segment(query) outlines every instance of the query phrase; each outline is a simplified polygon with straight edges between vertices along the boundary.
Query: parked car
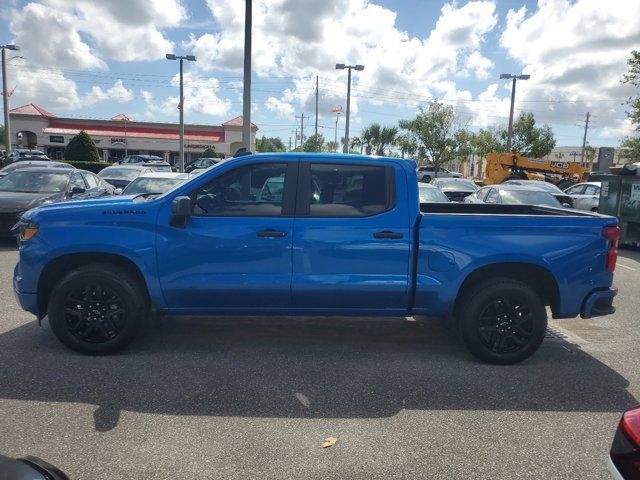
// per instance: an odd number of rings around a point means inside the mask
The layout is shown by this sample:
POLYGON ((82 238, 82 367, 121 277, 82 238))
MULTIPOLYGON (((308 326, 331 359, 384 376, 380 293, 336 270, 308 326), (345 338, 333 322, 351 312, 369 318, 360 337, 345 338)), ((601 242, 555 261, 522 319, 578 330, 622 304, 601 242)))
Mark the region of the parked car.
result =
POLYGON ((598 210, 601 186, 601 182, 586 182, 577 184, 565 190, 565 194, 571 198, 575 208, 582 210, 597 212, 598 210))
POLYGON ((117 164, 124 165, 133 164, 156 163, 165 163, 163 158, 157 156, 149 155, 127 155, 120 160, 117 164))
POLYGON ((23 160, 50 160, 43 152, 39 150, 29 149, 13 149, 9 155, 4 155, 2 162, 3 166, 6 165, 23 160))
POLYGON ((640 478, 640 405, 624 413, 618 425, 612 444, 608 461, 609 470, 612 476, 616 480, 636 480, 640 478))
POLYGON ((152 173, 146 173, 139 176, 134 179, 121 191, 116 190, 116 193, 120 193, 123 195, 134 195, 155 193, 160 194, 164 193, 189 178, 191 176, 186 173, 160 172, 154 172, 152 173))
POLYGON ((137 165, 134 164, 130 165, 116 165, 105 168, 98 173, 98 176, 115 187, 124 189, 132 180, 143 174, 151 173, 154 171, 149 165, 141 164, 137 165))
POLYGON ((212 166, 224 161, 224 159, 218 158, 204 158, 204 157, 196 160, 185 167, 185 172, 189 173, 197 169, 206 169, 212 166))
POLYGON ((552 209, 526 205, 472 205, 432 202, 421 211, 415 167, 403 159, 336 154, 271 153, 243 155, 190 178, 158 198, 125 197, 79 202, 69 206, 47 205, 25 212, 19 224, 20 258, 14 274, 14 290, 21 307, 41 319, 47 315, 53 333, 69 348, 87 354, 109 354, 127 346, 150 314, 371 315, 401 317, 413 314, 456 319, 467 349, 484 361, 506 365, 524 360, 538 349, 546 333, 548 304, 555 318, 592 317, 614 313, 612 303, 617 291, 612 285, 619 232, 616 218, 560 208, 552 209))
POLYGON ((113 194, 113 188, 100 180, 95 174, 82 170, 51 167, 34 167, 15 170, 0 179, 0 237, 12 236, 12 228, 18 221, 20 216, 26 211, 37 206, 71 200, 96 198, 113 194))
POLYGON ((525 186, 521 185, 509 185, 503 184, 488 186, 481 188, 478 191, 464 199, 464 203, 483 203, 506 204, 531 205, 562 208, 563 206, 554 196, 547 192, 536 187, 525 186))
POLYGON ((431 166, 422 166, 418 168, 417 173, 418 181, 423 182, 430 182, 434 178, 463 178, 462 174, 455 172, 451 172, 445 168, 439 167, 436 176, 436 171, 435 167, 431 166))
POLYGON ((0 454, 0 478, 3 480, 69 480, 68 476, 58 468, 37 457, 31 456, 27 456, 20 458, 14 459, 0 454))
POLYGON ((440 190, 448 197, 450 201, 457 202, 461 202, 469 195, 477 191, 479 187, 473 182, 469 180, 461 178, 436 178, 429 183, 440 190))
POLYGON ((536 187, 551 194, 565 207, 570 208, 574 206, 572 197, 555 185, 551 183, 539 180, 509 180, 502 183, 504 185, 516 185, 536 187))
POLYGON ((0 177, 4 176, 10 173, 15 170, 19 169, 37 167, 45 167, 66 168, 73 169, 74 167, 67 163, 55 161, 31 160, 23 160, 11 164, 4 167, 0 170, 0 177))
POLYGON ((420 203, 446 203, 450 202, 449 198, 436 187, 430 184, 423 183, 419 183, 418 187, 419 199, 420 203))

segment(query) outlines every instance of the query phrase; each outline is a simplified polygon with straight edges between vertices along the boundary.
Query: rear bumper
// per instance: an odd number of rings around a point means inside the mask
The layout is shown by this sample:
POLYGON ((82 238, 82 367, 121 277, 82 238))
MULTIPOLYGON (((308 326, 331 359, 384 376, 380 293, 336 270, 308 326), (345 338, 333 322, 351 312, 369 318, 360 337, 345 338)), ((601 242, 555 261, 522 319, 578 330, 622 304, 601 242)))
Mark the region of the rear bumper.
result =
POLYGON ((607 462, 607 466, 612 478, 615 480, 625 480, 621 473, 618 470, 610 456, 608 456, 607 462))
POLYGON ((585 299, 582 305, 580 316, 586 319, 599 316, 609 315, 615 313, 615 308, 612 304, 614 298, 618 292, 617 288, 613 287, 606 289, 592 291, 585 299))

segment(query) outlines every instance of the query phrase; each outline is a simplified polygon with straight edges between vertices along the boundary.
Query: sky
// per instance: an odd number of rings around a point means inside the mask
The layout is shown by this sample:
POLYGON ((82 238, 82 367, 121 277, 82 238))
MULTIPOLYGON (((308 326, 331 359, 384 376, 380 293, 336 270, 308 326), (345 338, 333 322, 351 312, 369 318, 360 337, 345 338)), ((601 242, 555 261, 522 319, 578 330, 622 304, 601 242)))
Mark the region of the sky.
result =
MULTIPOLYGON (((319 87, 319 132, 328 140, 334 139, 336 119, 331 107, 346 107, 346 71, 335 69, 335 63, 364 64, 364 71, 353 73, 350 128, 352 137, 373 121, 387 126, 415 116, 418 108, 436 99, 454 107, 461 125, 473 130, 494 125, 505 126, 508 120, 511 82, 498 79, 501 73, 530 74, 531 79, 517 83, 516 112, 532 111, 538 122, 551 124, 560 147, 581 145, 586 112, 592 116, 587 139, 592 146, 615 146, 633 130, 626 118, 625 100, 634 93, 630 86, 619 83, 632 49, 640 49, 640 0, 488 0, 447 2, 432 0, 253 0, 252 121, 258 125, 258 135, 277 136, 292 144, 303 113, 305 137, 314 132, 316 75, 319 87)), ((0 0, 0 43, 20 45, 20 52, 8 52, 8 79, 11 107, 34 103, 61 117, 108 118, 123 112, 136 121, 178 122, 178 63, 164 59, 166 53, 194 54, 198 61, 185 63, 185 122, 216 125, 242 114, 242 86, 244 7, 243 0, 0 0)), ((344 134, 344 114, 338 120, 337 140, 344 134)))

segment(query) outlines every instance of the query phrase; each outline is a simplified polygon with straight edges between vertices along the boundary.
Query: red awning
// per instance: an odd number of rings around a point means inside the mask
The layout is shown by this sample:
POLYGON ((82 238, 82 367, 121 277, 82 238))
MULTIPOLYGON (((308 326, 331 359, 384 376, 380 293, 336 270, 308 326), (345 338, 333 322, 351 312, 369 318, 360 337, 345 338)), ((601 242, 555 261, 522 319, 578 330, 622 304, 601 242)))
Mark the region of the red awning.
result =
MULTIPOLYGON (((93 125, 67 124, 52 122, 49 127, 43 128, 43 133, 50 134, 65 135, 73 135, 77 134, 82 130, 86 131, 90 136, 119 137, 125 137, 125 131, 124 125, 93 125)), ((173 129, 127 125, 126 132, 126 136, 130 138, 139 138, 160 139, 179 140, 179 128, 173 129)), ((224 142, 224 132, 214 131, 209 132, 205 131, 195 131, 185 130, 185 140, 193 141, 224 142)))

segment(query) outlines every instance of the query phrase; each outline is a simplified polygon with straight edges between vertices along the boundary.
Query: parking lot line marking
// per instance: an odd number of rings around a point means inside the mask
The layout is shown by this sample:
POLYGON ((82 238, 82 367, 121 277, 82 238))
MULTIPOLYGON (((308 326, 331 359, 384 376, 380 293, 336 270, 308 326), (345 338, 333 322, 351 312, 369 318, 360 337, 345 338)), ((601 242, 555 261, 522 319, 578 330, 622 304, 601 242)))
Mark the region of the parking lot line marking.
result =
POLYGON ((636 271, 636 269, 632 267, 627 266, 619 263, 616 263, 616 265, 621 267, 632 271, 636 271))
POLYGON ((298 400, 304 407, 309 408, 310 404, 310 402, 307 396, 301 393, 295 393, 295 396, 298 400))

